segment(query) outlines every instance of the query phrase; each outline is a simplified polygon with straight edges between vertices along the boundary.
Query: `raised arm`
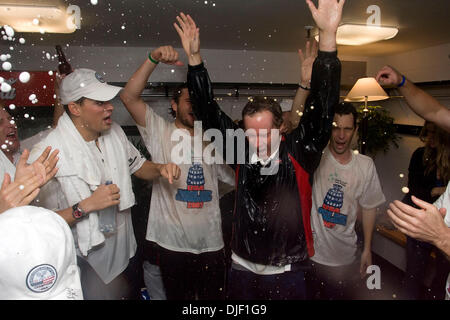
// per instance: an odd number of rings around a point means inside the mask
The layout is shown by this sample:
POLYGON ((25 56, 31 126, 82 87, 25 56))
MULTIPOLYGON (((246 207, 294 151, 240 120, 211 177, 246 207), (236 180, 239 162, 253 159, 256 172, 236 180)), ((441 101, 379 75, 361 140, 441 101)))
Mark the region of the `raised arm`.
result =
MULTIPOLYGON (((182 13, 176 18, 179 24, 173 23, 179 35, 184 49, 188 57, 189 62, 187 80, 190 97, 193 102, 193 110, 197 119, 202 121, 203 130, 212 129, 217 129, 221 132, 223 139, 223 147, 220 151, 224 159, 227 160, 227 151, 226 145, 227 137, 230 133, 229 128, 234 130, 239 128, 220 108, 215 100, 210 79, 207 71, 203 64, 200 52, 200 47, 199 30, 196 26, 194 20, 188 15, 182 13)), ((235 147, 232 159, 233 163, 237 163, 236 158, 238 155, 235 147)))
POLYGON ((124 88, 120 93, 120 97, 125 106, 137 124, 143 127, 145 126, 145 111, 146 105, 141 96, 142 91, 143 91, 150 76, 160 62, 171 65, 176 65, 180 66, 184 64, 178 60, 178 53, 170 46, 163 46, 152 51, 149 56, 133 75, 129 80, 124 88))
POLYGON ((301 114, 304 110, 304 106, 310 90, 312 70, 313 64, 317 56, 318 46, 318 42, 314 40, 312 44, 308 41, 307 41, 305 50, 304 54, 301 48, 298 52, 301 66, 301 76, 300 85, 298 89, 294 98, 291 110, 290 120, 293 125, 293 129, 297 127, 300 121, 301 114))
POLYGON ((450 109, 449 109, 440 103, 433 97, 416 86, 405 77, 400 74, 397 70, 390 66, 385 66, 377 73, 376 78, 381 85, 396 86, 404 97, 412 110, 421 117, 429 121, 434 123, 450 133, 450 109))
POLYGON ((319 164, 323 148, 327 145, 331 132, 334 113, 334 108, 339 102, 340 88, 341 66, 339 59, 337 58, 336 43, 336 36, 337 28, 341 18, 342 10, 344 1, 330 0, 320 0, 318 10, 311 1, 307 0, 313 16, 320 31, 319 48, 318 55, 314 62, 313 66, 311 82, 311 91, 306 101, 303 115, 297 128, 291 134, 286 136, 287 142, 290 146, 292 154, 309 173, 313 172, 319 164))

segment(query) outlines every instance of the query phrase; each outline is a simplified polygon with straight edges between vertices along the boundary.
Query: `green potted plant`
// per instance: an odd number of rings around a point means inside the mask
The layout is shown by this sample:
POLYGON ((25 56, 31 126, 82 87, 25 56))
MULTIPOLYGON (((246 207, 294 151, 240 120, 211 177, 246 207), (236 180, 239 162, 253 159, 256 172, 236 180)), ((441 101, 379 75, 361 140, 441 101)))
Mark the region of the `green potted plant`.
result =
POLYGON ((366 133, 365 154, 369 155, 374 158, 379 151, 386 153, 390 150, 391 144, 396 148, 400 147, 398 143, 401 138, 396 132, 396 128, 394 124, 394 118, 390 116, 390 114, 388 110, 380 106, 369 106, 366 108, 370 111, 364 111, 364 105, 357 108, 360 118, 358 129, 358 142, 359 150, 361 150, 364 129, 366 133), (367 120, 363 120, 365 116, 367 120))

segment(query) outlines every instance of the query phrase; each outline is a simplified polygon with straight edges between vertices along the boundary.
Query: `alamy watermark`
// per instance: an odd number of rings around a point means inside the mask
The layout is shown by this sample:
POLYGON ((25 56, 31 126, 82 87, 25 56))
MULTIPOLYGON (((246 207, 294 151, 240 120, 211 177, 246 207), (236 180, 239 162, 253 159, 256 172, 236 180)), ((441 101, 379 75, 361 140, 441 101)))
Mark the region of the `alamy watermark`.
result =
POLYGON ((66 23, 67 27, 70 29, 81 29, 81 10, 79 6, 75 5, 69 5, 66 10, 66 12, 68 16, 66 23))
POLYGON ((371 265, 367 267, 366 273, 371 275, 367 278, 366 283, 366 285, 369 290, 377 289, 380 290, 381 288, 381 271, 379 266, 375 265, 371 265))
POLYGON ((254 129, 226 129, 225 137, 219 129, 210 129, 202 131, 202 121, 194 121, 194 133, 193 140, 187 130, 183 129, 175 129, 171 136, 171 141, 176 142, 171 151, 171 160, 176 164, 192 164, 192 162, 203 162, 208 165, 213 164, 236 164, 253 163, 258 161, 262 162, 261 175, 272 175, 278 173, 279 159, 279 153, 277 152, 281 140, 280 129, 261 129, 257 131, 254 129), (222 153, 225 149, 225 160, 222 153), (248 158, 244 159, 247 153, 248 158))

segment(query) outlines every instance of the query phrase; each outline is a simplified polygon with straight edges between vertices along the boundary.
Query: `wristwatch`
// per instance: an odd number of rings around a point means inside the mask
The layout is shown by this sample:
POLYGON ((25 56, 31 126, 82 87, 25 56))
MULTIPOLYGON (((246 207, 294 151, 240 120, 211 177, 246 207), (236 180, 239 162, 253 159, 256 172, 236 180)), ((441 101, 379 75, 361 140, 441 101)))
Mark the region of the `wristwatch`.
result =
POLYGON ((73 212, 72 211, 72 215, 76 221, 82 218, 88 214, 79 207, 79 203, 76 203, 76 204, 72 206, 73 212))

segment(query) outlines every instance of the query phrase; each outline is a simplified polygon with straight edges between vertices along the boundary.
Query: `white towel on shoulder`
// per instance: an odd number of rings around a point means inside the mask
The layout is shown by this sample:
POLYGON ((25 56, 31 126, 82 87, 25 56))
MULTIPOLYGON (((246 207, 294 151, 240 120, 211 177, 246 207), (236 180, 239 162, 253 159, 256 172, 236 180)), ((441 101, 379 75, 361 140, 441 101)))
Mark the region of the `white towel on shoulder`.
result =
MULTIPOLYGON (((60 184, 69 205, 71 206, 89 197, 101 183, 102 171, 98 166, 94 155, 68 115, 64 113, 60 118, 57 126, 45 139, 35 146, 31 152, 29 162, 34 161, 48 145, 60 151, 59 155, 58 170, 56 177, 60 184)), ((101 134, 104 144, 103 154, 110 167, 113 183, 120 187, 120 199, 119 210, 122 211, 133 206, 135 202, 128 163, 126 146, 128 142, 127 137, 119 125, 113 123, 111 129, 101 134)), ((78 247, 85 257, 92 248, 104 242, 105 238, 103 233, 99 231, 99 222, 97 212, 92 212, 88 217, 76 223, 76 228, 78 239, 78 247)))
POLYGON ((16 168, 15 167, 13 163, 7 158, 3 151, 0 150, 0 187, 3 182, 5 172, 9 174, 11 178, 11 181, 14 181, 16 168))

